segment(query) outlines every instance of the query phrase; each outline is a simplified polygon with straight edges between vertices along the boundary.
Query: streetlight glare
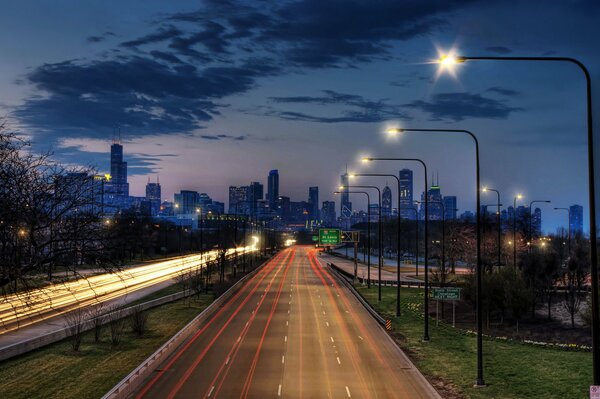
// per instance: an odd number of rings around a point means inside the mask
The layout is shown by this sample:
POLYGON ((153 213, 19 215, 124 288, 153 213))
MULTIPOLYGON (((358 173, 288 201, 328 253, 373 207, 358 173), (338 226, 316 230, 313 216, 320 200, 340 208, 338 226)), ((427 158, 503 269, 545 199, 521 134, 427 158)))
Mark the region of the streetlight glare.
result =
POLYGON ((463 57, 458 56, 450 54, 447 54, 440 56, 438 60, 438 63, 444 67, 448 67, 450 66, 457 65, 456 64, 465 62, 465 58, 463 57))
POLYGON ((394 135, 402 133, 404 131, 402 128, 394 127, 392 128, 388 128, 386 131, 386 133, 390 135, 394 135))
POLYGON ((360 160, 364 163, 370 162, 371 160, 372 159, 368 157, 364 157, 360 160))

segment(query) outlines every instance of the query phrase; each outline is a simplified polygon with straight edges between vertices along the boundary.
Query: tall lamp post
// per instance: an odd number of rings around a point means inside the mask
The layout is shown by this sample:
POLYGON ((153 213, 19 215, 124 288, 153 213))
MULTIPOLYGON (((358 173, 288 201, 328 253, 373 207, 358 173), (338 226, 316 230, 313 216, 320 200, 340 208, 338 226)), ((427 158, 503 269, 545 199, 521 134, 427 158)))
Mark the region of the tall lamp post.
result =
POLYGON ((571 218, 571 213, 569 208, 563 207, 555 207, 554 210, 563 210, 567 212, 568 218, 568 251, 569 257, 571 254, 571 222, 570 224, 571 218))
POLYGON ((532 205, 535 203, 551 203, 551 201, 549 200, 535 200, 530 202, 529 207, 529 243, 528 247, 530 252, 533 245, 533 237, 532 218, 532 205))
POLYGON ((497 264, 500 268, 501 260, 501 233, 502 229, 500 216, 501 212, 501 205, 500 194, 499 190, 485 187, 481 190, 485 193, 491 191, 496 193, 497 197, 497 210, 496 214, 497 230, 497 264))
MULTIPOLYGON (((355 185, 350 185, 344 186, 340 186, 340 190, 356 188, 367 189, 373 189, 377 190, 378 194, 378 233, 378 265, 379 263, 378 272, 378 299, 380 302, 382 297, 381 288, 381 274, 383 259, 382 260, 383 250, 383 241, 382 226, 381 207, 382 203, 381 194, 381 190, 377 186, 355 185)), ((370 274, 369 277, 370 280, 370 274)))
POLYGON ((359 173, 355 174, 352 174, 348 177, 391 177, 395 179, 397 183, 397 203, 398 215, 397 238, 397 289, 396 312, 396 316, 400 316, 401 312, 400 305, 400 296, 401 274, 400 270, 401 262, 400 248, 401 244, 401 226, 400 207, 400 203, 401 185, 399 177, 393 174, 374 174, 359 173))
MULTIPOLYGON (((367 276, 368 274, 367 280, 368 288, 370 288, 370 273, 371 259, 370 255, 371 251, 371 220, 370 207, 367 207, 367 251, 369 255, 367 258, 367 276)), ((365 194, 367 197, 368 204, 370 204, 370 196, 368 192, 364 191, 335 191, 334 194, 352 193, 365 194)))
POLYGON ((480 197, 481 188, 480 183, 480 168, 479 145, 478 139, 472 132, 462 129, 436 129, 394 128, 387 131, 393 134, 405 132, 423 132, 444 133, 468 135, 474 141, 475 147, 476 187, 476 230, 477 264, 476 275, 477 273, 477 302, 476 306, 477 316, 477 378, 474 386, 484 386, 483 369, 482 336, 482 320, 483 312, 481 303, 482 301, 482 272, 481 267, 482 263, 481 254, 481 235, 480 226, 481 220, 480 197))
POLYGON ((586 108, 587 130, 588 180, 588 189, 590 213, 589 219, 590 229, 590 253, 592 297, 592 344, 593 366, 593 385, 600 385, 600 327, 599 294, 597 244, 596 211, 595 179, 593 141, 592 98, 591 78, 589 72, 584 64, 576 59, 568 57, 513 57, 491 56, 450 56, 446 55, 439 58, 440 65, 448 66, 469 61, 500 61, 551 62, 568 63, 576 65, 583 74, 586 82, 586 108))
POLYGON ((425 213, 424 236, 425 245, 424 248, 424 267, 425 271, 424 286, 424 332, 423 341, 430 341, 429 332, 429 290, 428 267, 429 260, 428 255, 428 243, 429 239, 428 232, 428 197, 427 192, 428 188, 427 171, 427 166, 423 160, 416 158, 393 158, 367 157, 362 159, 363 162, 380 161, 405 161, 418 162, 422 165, 424 170, 425 198, 425 213))

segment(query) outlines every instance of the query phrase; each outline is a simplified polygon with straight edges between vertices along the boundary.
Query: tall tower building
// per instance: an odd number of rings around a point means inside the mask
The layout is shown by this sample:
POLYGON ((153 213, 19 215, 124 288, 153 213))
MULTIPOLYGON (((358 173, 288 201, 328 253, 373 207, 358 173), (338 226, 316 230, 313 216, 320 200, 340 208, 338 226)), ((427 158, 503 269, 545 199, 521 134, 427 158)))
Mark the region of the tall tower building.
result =
POLYGON ((120 140, 114 139, 111 148, 111 159, 110 164, 111 182, 113 189, 113 194, 121 196, 129 197, 129 185, 127 181, 127 162, 123 162, 123 147, 120 142, 120 140))
POLYGON ((336 219, 335 202, 331 201, 323 201, 322 206, 321 213, 324 226, 331 227, 335 226, 336 219))
POLYGON ((415 219, 415 212, 411 210, 414 206, 413 199, 413 171, 409 169, 403 169, 399 171, 400 183, 400 212, 401 218, 406 219, 415 219))
POLYGON ((382 193, 382 204, 381 213, 382 217, 387 218, 391 217, 392 209, 392 192, 389 186, 386 185, 383 190, 382 193))
POLYGON ((320 219, 319 210, 319 188, 315 186, 311 187, 309 187, 309 201, 311 217, 314 221, 320 219))
POLYGON ((571 233, 574 235, 577 233, 583 233, 583 207, 580 205, 573 205, 569 207, 570 212, 569 223, 571 229, 571 233))
POLYGON ((268 177, 268 190, 267 197, 271 209, 277 209, 277 206, 279 198, 279 177, 278 170, 270 170, 268 177))
POLYGON ((159 211, 161 200, 161 187, 157 176, 157 183, 151 183, 149 177, 146 187, 146 194, 145 198, 150 204, 150 214, 153 216, 157 215, 159 211))
POLYGON ((229 186, 229 214, 243 214, 248 213, 246 209, 249 209, 248 198, 249 186, 229 186))
POLYGON ((446 220, 453 220, 457 218, 457 197, 455 196, 445 196, 443 197, 444 209, 444 216, 446 220))
POLYGON ((249 186, 248 187, 248 201, 251 201, 251 208, 252 206, 251 212, 252 210, 256 211, 256 205, 257 201, 262 200, 264 196, 264 185, 258 182, 251 182, 249 186))
POLYGON ((348 185, 349 183, 349 177, 348 173, 344 173, 340 178, 341 186, 344 186, 341 190, 340 216, 344 219, 349 219, 352 214, 352 204, 350 201, 348 185))

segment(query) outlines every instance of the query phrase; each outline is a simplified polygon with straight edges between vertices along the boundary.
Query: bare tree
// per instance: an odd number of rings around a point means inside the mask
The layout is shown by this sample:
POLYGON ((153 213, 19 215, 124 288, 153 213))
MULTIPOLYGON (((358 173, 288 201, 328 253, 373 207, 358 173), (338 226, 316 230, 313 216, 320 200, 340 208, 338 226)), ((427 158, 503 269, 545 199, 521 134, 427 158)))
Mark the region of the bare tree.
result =
POLYGON ((123 317, 123 313, 121 309, 116 307, 113 307, 111 312, 109 313, 110 317, 109 327, 111 336, 111 345, 116 346, 121 342, 122 334, 124 330, 125 324, 125 320, 123 317))
POLYGON ((83 335, 83 329, 87 316, 85 311, 81 309, 78 309, 67 313, 65 317, 65 323, 69 333, 69 341, 72 348, 74 352, 78 352, 82 341, 83 335))
POLYGON ((130 321, 132 332, 141 337, 147 329, 148 313, 143 309, 141 305, 136 305, 138 306, 133 307, 132 312, 130 316, 130 321))

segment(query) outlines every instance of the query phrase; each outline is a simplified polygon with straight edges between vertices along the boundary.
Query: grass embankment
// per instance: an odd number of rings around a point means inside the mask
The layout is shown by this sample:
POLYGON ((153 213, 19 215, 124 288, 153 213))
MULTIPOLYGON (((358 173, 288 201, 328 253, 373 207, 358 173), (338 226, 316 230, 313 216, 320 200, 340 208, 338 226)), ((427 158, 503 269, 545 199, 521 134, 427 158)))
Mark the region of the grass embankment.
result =
POLYGON ((0 396, 4 399, 58 398, 62 399, 99 398, 103 395, 205 308, 213 301, 213 294, 209 292, 192 301, 190 305, 180 300, 149 310, 148 331, 141 337, 135 336, 127 326, 120 343, 115 347, 111 346, 109 327, 104 327, 101 342, 93 343, 93 331, 86 332, 79 352, 73 352, 68 339, 15 358, 0 363, 0 396))
MULTIPOLYGON (((439 390, 443 397, 490 398, 531 398, 548 399, 555 398, 566 399, 587 398, 592 374, 591 352, 574 352, 533 346, 515 342, 506 342, 483 338, 484 376, 487 386, 483 388, 472 388, 476 375, 476 338, 442 323, 436 328, 434 317, 430 318, 430 342, 423 342, 423 316, 422 311, 423 291, 416 289, 403 289, 401 298, 402 317, 395 318, 395 287, 382 287, 382 301, 378 303, 376 286, 369 289, 361 286, 357 289, 374 307, 380 314, 393 321, 393 334, 418 367, 437 388, 445 387, 439 390)), ((435 302, 431 301, 429 309, 435 309, 435 302)), ((451 311, 446 304, 446 312, 451 311)))

